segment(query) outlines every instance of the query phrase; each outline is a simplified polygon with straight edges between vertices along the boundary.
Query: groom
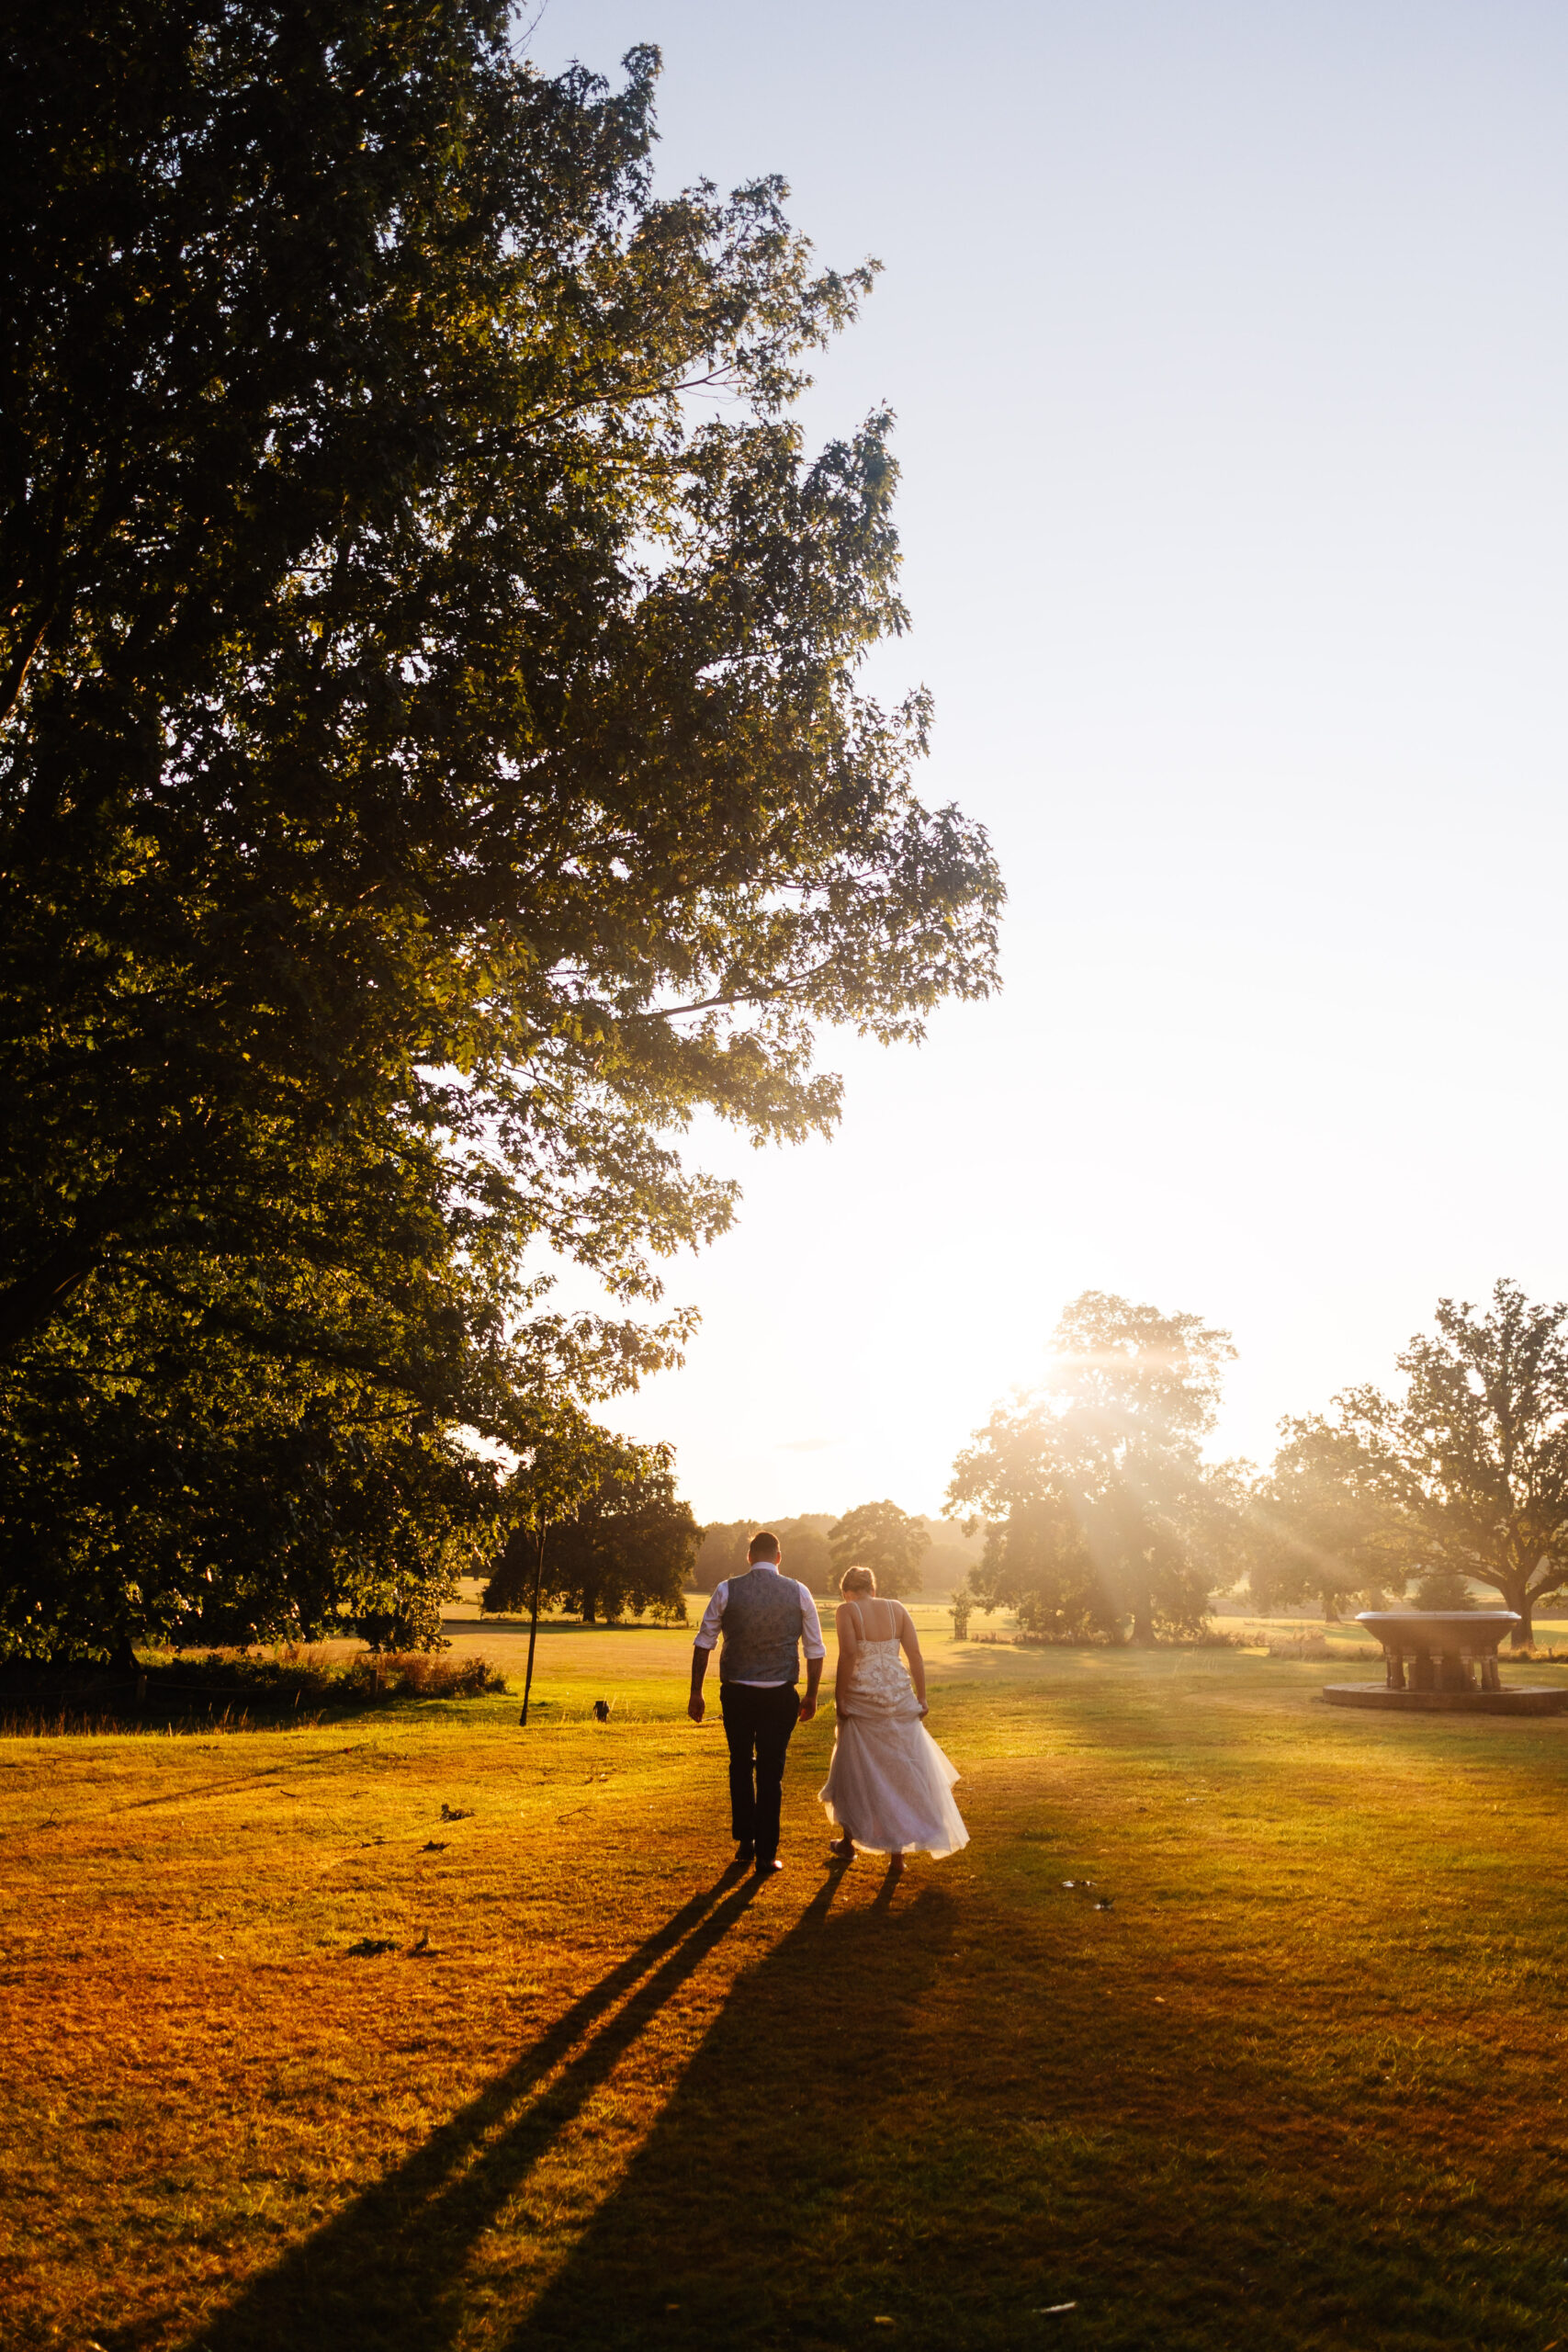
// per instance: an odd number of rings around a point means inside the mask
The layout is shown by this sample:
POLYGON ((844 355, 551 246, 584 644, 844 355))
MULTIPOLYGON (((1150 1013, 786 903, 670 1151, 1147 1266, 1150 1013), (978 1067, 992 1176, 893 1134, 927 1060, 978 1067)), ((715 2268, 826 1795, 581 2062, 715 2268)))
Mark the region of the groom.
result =
POLYGON ((739 1844, 738 1861, 751 1861, 759 1877, 776 1871, 783 1775, 788 1742, 795 1724, 813 1718, 825 1653, 816 1605, 804 1586, 780 1574, 781 1548, 776 1535, 760 1532, 750 1540, 747 1574, 716 1586, 703 1618, 694 1648, 688 1714, 701 1724, 705 1713, 703 1685, 710 1655, 723 1633, 719 1693, 728 1752, 732 1832, 739 1844), (807 1688, 802 1700, 796 1691, 802 1646, 807 1658, 807 1688))

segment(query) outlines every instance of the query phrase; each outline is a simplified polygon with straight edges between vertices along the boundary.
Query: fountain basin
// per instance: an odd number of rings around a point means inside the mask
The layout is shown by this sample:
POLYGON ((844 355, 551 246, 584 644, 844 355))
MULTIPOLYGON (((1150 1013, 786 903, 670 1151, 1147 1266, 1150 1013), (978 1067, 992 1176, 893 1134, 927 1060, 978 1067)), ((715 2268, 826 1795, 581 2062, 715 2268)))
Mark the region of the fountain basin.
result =
POLYGON ((1325 1685, 1324 1699, 1331 1704, 1419 1712, 1482 1712, 1495 1713, 1547 1714, 1568 1709, 1568 1687, 1503 1683, 1496 1654, 1500 1643, 1521 1620, 1510 1611, 1359 1611, 1356 1620, 1378 1639, 1385 1654, 1384 1681, 1325 1685))

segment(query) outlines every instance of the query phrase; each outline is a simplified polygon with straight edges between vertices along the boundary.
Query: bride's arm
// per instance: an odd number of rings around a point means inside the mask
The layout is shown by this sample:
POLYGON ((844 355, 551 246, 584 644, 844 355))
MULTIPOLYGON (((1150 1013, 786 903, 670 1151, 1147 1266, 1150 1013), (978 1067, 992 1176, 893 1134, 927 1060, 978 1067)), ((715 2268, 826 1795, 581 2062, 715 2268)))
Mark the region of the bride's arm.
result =
POLYGON ((848 1712, 843 1702, 856 1661, 856 1636, 853 1612, 847 1604, 840 1604, 835 1618, 838 1646, 834 1690, 835 1713, 840 1716, 848 1712))
POLYGON ((926 1681, 924 1662, 916 1630, 908 1610, 898 1603, 899 1639, 908 1666, 911 1683, 924 1713, 927 1709, 926 1681))

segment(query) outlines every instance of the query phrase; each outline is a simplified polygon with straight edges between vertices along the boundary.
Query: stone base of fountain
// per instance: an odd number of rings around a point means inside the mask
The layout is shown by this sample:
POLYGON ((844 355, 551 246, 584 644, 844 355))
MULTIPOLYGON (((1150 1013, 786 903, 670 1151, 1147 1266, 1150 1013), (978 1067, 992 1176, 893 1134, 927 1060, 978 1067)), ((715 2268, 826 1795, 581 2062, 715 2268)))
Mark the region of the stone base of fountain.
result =
POLYGON ((1414 1712, 1460 1712, 1528 1715, 1555 1714, 1568 1709, 1568 1689, 1553 1686, 1506 1685, 1495 1690, 1477 1690, 1461 1692, 1390 1690, 1380 1682, 1360 1682, 1323 1686, 1323 1697, 1329 1703, 1344 1706, 1414 1712))
POLYGON ((1385 1681, 1327 1685, 1322 1694, 1327 1702, 1338 1705, 1414 1712, 1468 1712, 1530 1715, 1554 1714, 1568 1708, 1568 1687, 1503 1684, 1495 1651, 1504 1636, 1520 1622, 1516 1612, 1501 1611, 1359 1611, 1357 1622, 1376 1636, 1385 1652, 1385 1681))

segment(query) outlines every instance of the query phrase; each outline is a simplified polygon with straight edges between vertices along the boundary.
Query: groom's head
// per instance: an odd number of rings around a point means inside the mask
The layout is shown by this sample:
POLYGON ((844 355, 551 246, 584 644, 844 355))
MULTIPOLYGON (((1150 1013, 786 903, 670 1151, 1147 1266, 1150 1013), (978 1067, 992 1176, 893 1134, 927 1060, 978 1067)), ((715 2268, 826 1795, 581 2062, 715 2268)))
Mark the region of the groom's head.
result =
POLYGON ((777 1565, 781 1557, 781 1548, 778 1538, 770 1532, 759 1532, 751 1537, 748 1549, 748 1561, 751 1566, 761 1561, 777 1565))

